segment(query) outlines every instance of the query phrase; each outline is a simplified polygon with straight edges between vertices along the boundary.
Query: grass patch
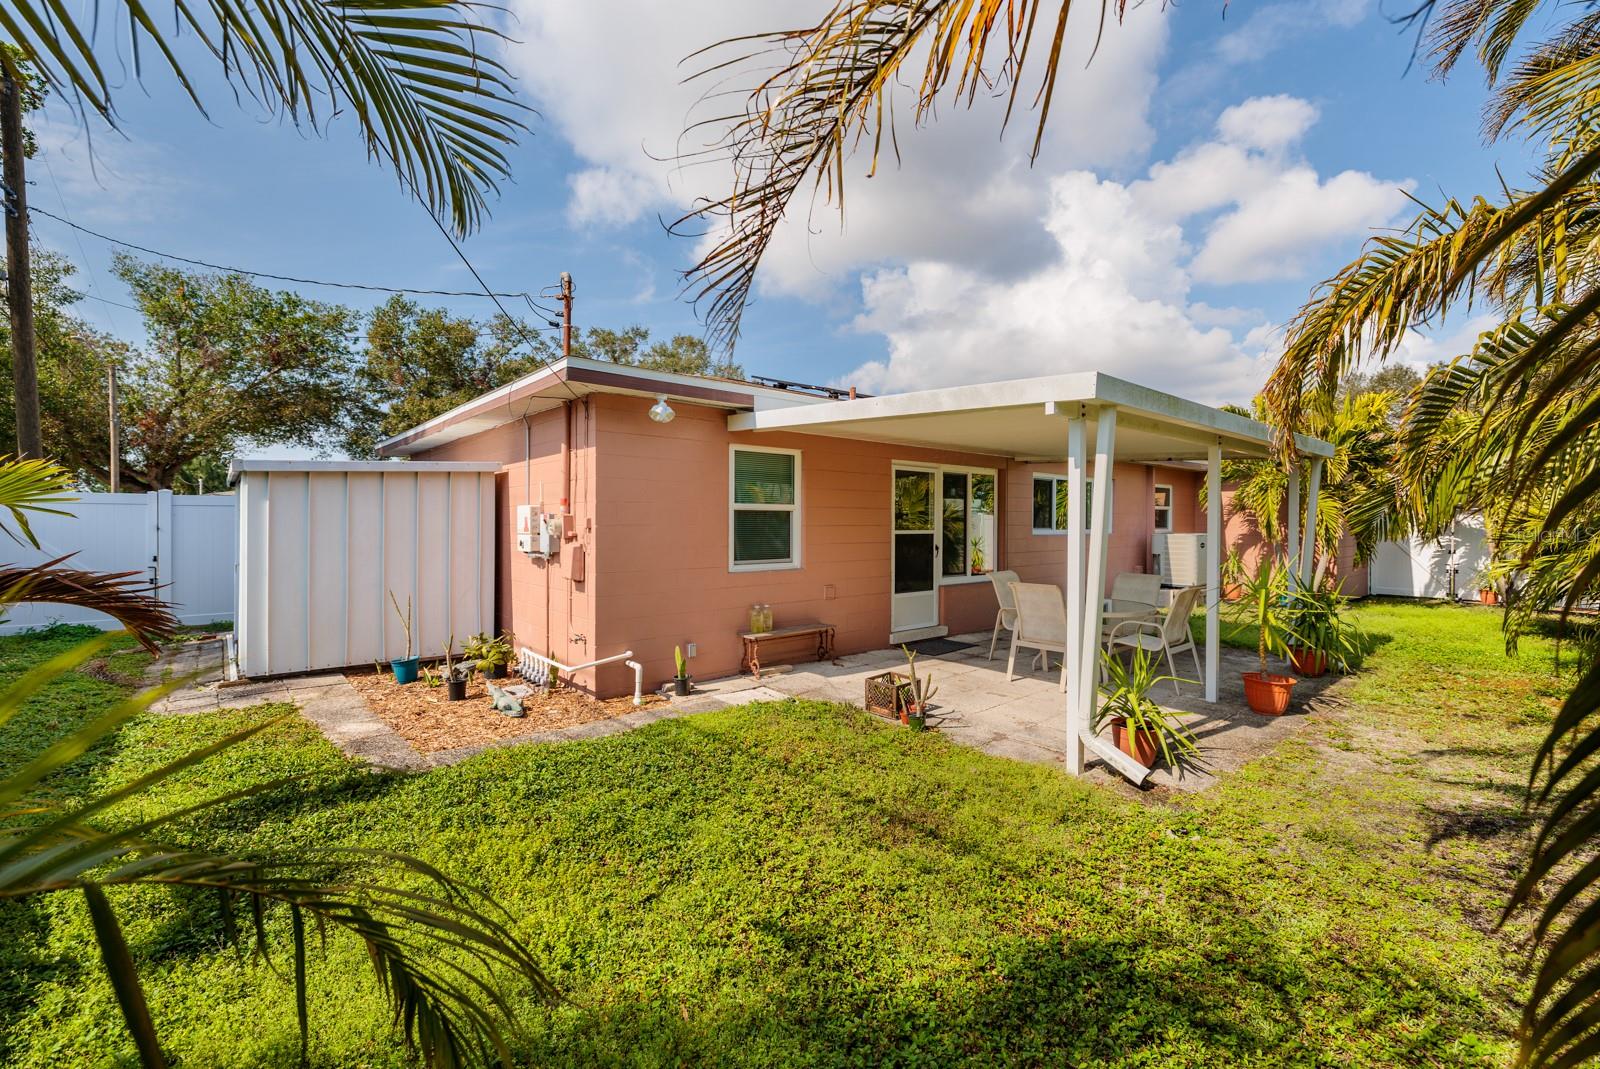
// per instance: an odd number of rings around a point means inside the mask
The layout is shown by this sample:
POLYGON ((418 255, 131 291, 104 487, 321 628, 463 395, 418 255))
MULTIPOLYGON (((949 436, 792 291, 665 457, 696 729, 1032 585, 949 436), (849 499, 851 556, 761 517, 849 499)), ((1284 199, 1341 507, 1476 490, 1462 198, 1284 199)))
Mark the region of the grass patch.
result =
MULTIPOLYGON (((1519 788, 1560 689, 1544 638, 1506 658, 1493 611, 1375 601, 1357 611, 1378 642, 1364 673, 1336 686, 1336 700, 1296 737, 1201 795, 1158 804, 893 728, 849 708, 804 702, 762 704, 665 723, 607 739, 492 751, 455 767, 414 775, 375 774, 346 761, 294 716, 114 817, 121 821, 292 771, 306 779, 192 823, 192 841, 234 849, 339 843, 410 851, 499 896, 571 1002, 552 1011, 528 1006, 518 1055, 530 1065, 1504 1065, 1521 980, 1514 936, 1492 928, 1524 841, 1519 788)), ((117 896, 166 1044, 184 1064, 294 1066, 298 1054, 290 986, 260 963, 224 950, 210 901, 152 892, 117 896)), ((132 1055, 75 897, 0 906, 0 1065, 124 1065, 132 1055)), ((313 1065, 406 1065, 355 944, 336 938, 312 967, 313 1065)), ((51 789, 86 795, 285 707, 230 714, 139 719, 51 789)), ((0 763, 7 764, 124 693, 113 681, 75 674, 0 733, 0 763)), ((0 682, 77 639, 60 630, 0 641, 0 682)), ((142 653, 120 650, 106 658, 115 671, 137 673, 142 653)))

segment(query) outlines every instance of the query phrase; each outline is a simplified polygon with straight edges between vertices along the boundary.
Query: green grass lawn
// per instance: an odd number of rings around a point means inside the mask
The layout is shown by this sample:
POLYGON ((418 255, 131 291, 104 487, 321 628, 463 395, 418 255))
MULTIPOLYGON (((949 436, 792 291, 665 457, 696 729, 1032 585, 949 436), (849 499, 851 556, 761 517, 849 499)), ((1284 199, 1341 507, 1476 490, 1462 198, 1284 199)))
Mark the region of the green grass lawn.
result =
MULTIPOLYGON (((192 842, 238 848, 340 843, 410 851, 499 896, 570 1001, 554 1010, 527 1004, 519 1054, 530 1065, 1504 1065, 1521 984, 1520 928, 1494 929, 1527 832, 1519 807, 1530 756, 1561 692, 1548 640, 1530 640, 1508 659, 1490 610, 1373 602, 1358 611, 1379 647, 1295 738, 1198 797, 1137 797, 887 726, 856 710, 810 703, 756 705, 659 724, 609 739, 494 751, 454 767, 413 776, 374 774, 348 762, 297 718, 184 775, 144 805, 164 808, 293 771, 310 778, 186 826, 192 842)), ((117 897, 167 1047, 183 1066, 294 1066, 298 1050, 291 986, 258 961, 223 949, 211 899, 142 891, 117 897)), ((65 894, 27 907, 0 904, 0 1065, 128 1065, 133 1052, 92 948, 81 901, 65 894)), ((335 937, 312 967, 312 1064, 326 1066, 406 1065, 355 943, 335 937)), ((233 715, 139 719, 51 789, 76 795, 110 786, 228 731, 288 709, 270 706, 233 715)), ((6 766, 124 693, 114 676, 138 670, 144 655, 125 650, 91 676, 79 672, 0 732, 0 765, 6 766)), ((0 640, 0 682, 83 636, 63 630, 0 640)))

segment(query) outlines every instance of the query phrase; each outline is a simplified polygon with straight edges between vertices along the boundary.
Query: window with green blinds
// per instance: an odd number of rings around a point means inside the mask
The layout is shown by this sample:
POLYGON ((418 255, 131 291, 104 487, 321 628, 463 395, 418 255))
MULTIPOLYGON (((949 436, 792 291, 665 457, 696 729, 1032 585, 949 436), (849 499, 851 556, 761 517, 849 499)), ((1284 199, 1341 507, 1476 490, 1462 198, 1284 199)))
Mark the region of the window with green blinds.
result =
POLYGON ((795 500, 795 455, 736 449, 734 456, 734 504, 793 505, 795 500))
POLYGON ((797 453, 737 448, 732 452, 731 473, 730 566, 735 569, 777 568, 798 565, 799 561, 799 457, 797 453))

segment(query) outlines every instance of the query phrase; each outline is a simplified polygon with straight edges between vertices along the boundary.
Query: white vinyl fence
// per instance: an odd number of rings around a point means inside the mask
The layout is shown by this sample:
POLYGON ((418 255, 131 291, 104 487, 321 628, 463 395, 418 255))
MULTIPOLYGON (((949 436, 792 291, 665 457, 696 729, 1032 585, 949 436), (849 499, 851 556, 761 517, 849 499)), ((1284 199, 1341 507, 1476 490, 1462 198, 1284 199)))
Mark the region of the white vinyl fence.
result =
POLYGON ((1450 534, 1438 541, 1425 543, 1413 535, 1407 541, 1381 542, 1370 563, 1369 587, 1371 594, 1424 598, 1446 598, 1450 596, 1452 571, 1454 575, 1455 596, 1459 600, 1477 600, 1479 594, 1473 578, 1489 557, 1482 516, 1468 515, 1457 520, 1450 534))
MULTIPOLYGON (((85 493, 61 508, 71 516, 30 515, 30 523, 42 549, 0 538, 0 561, 25 565, 41 563, 69 554, 75 554, 64 566, 107 572, 142 571, 162 587, 159 593, 183 624, 202 624, 233 619, 237 530, 234 495, 179 495, 163 491, 128 494, 85 493)), ((43 603, 17 605, 0 624, 0 633, 8 634, 64 622, 114 628, 115 622, 103 614, 43 603)))

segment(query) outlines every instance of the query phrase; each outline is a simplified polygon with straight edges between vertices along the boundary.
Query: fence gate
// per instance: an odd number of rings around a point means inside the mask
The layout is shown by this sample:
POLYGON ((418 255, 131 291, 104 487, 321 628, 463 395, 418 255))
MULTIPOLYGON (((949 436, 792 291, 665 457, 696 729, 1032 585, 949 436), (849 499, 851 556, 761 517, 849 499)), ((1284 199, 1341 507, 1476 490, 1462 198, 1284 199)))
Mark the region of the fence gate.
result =
MULTIPOLYGON (((166 490, 132 494, 84 493, 60 508, 71 515, 30 515, 30 523, 41 548, 11 542, 1 561, 27 566, 73 554, 67 566, 103 572, 141 571, 161 587, 160 594, 183 624, 202 624, 232 620, 237 539, 234 495, 176 495, 166 490)), ((104 614, 55 605, 30 603, 15 606, 0 625, 0 635, 62 623, 115 627, 115 622, 104 614)))

